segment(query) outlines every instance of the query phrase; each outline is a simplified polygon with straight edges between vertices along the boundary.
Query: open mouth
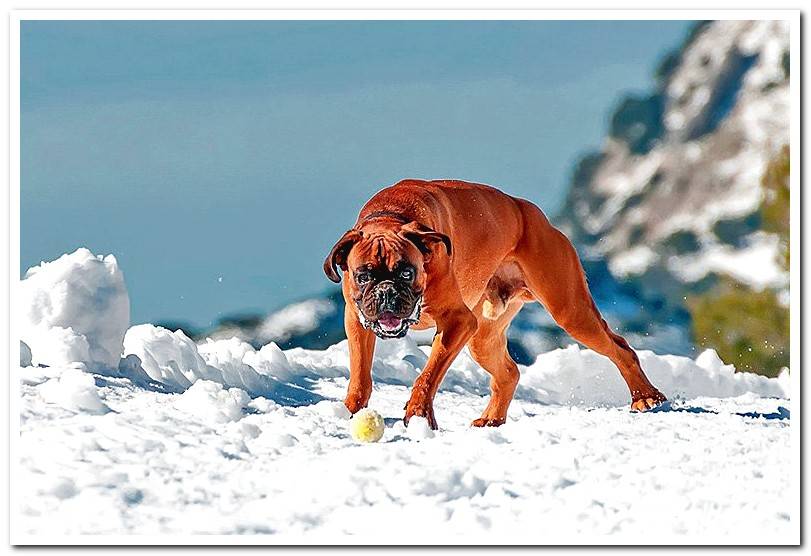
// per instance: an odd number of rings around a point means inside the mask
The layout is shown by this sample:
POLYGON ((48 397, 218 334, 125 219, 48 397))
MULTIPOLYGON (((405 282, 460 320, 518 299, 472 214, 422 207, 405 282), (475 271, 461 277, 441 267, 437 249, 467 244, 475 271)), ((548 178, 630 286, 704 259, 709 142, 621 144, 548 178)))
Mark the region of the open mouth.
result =
POLYGON ((411 325, 417 323, 420 319, 421 305, 422 300, 420 298, 409 316, 403 317, 397 315, 389 311, 382 312, 374 321, 370 321, 365 318, 362 311, 358 312, 361 322, 365 328, 369 328, 379 337, 384 339, 395 338, 402 338, 407 332, 411 325))
POLYGON ((391 336, 396 336, 402 333, 407 326, 406 320, 397 316, 390 312, 383 312, 378 318, 376 322, 377 327, 384 335, 391 336))

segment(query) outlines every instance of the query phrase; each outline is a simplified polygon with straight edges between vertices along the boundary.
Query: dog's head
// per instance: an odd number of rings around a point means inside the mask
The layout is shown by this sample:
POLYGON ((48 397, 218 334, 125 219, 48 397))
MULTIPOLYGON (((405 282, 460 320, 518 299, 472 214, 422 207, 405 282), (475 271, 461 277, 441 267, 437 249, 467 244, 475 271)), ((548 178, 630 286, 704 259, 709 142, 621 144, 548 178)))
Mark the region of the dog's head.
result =
POLYGON ((397 227, 368 230, 350 229, 339 239, 324 262, 324 272, 334 282, 340 282, 339 268, 347 275, 350 294, 356 305, 361 323, 381 338, 396 338, 404 336, 411 325, 418 321, 426 278, 425 264, 436 256, 449 256, 451 252, 450 239, 445 235, 418 224, 413 222, 397 227))

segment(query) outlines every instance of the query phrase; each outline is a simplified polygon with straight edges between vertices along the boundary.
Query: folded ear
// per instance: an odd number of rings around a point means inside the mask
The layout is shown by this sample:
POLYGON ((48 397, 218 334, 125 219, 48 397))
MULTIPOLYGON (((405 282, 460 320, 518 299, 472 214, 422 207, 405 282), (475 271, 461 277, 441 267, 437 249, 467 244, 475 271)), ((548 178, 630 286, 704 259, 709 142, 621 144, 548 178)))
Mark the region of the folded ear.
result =
POLYGON ((342 271, 347 271, 347 257, 352 247, 361 237, 361 233, 355 229, 351 229, 344 234, 332 248, 324 263, 323 268, 326 275, 332 282, 339 283, 341 280, 341 276, 336 269, 340 267, 342 271))
POLYGON ((416 245, 425 256, 426 254, 426 259, 434 253, 434 249, 441 244, 444 245, 446 251, 450 257, 452 250, 450 238, 446 235, 435 231, 428 227, 415 222, 411 222, 402 226, 400 233, 407 239, 416 245))

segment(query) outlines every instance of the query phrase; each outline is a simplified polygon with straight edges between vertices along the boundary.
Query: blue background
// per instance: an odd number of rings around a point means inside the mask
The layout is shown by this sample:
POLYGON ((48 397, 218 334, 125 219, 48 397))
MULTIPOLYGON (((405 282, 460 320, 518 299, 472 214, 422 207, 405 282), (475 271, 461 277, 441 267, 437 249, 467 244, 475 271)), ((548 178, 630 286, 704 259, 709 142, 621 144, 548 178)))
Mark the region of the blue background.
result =
POLYGON ((353 223, 360 205, 378 189, 406 177, 465 179, 488 183, 538 203, 550 216, 561 206, 573 162, 579 154, 600 145, 607 126, 606 118, 622 93, 650 89, 653 69, 664 53, 679 44, 691 24, 683 21, 591 22, 362 22, 24 21, 21 30, 21 269, 85 246, 95 252, 116 254, 130 290, 133 323, 172 319, 207 326, 224 314, 245 311, 266 311, 328 287, 320 266, 331 244, 353 223))

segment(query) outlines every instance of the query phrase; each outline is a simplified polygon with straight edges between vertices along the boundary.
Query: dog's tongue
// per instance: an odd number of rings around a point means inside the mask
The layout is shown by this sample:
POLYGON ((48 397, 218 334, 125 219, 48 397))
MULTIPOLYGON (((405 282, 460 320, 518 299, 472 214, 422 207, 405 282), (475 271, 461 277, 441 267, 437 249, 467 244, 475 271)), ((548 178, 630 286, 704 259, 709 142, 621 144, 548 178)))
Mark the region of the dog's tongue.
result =
POLYGON ((400 327, 402 320, 401 318, 396 316, 392 313, 387 312, 380 315, 378 321, 382 328, 389 330, 394 330, 400 327))

